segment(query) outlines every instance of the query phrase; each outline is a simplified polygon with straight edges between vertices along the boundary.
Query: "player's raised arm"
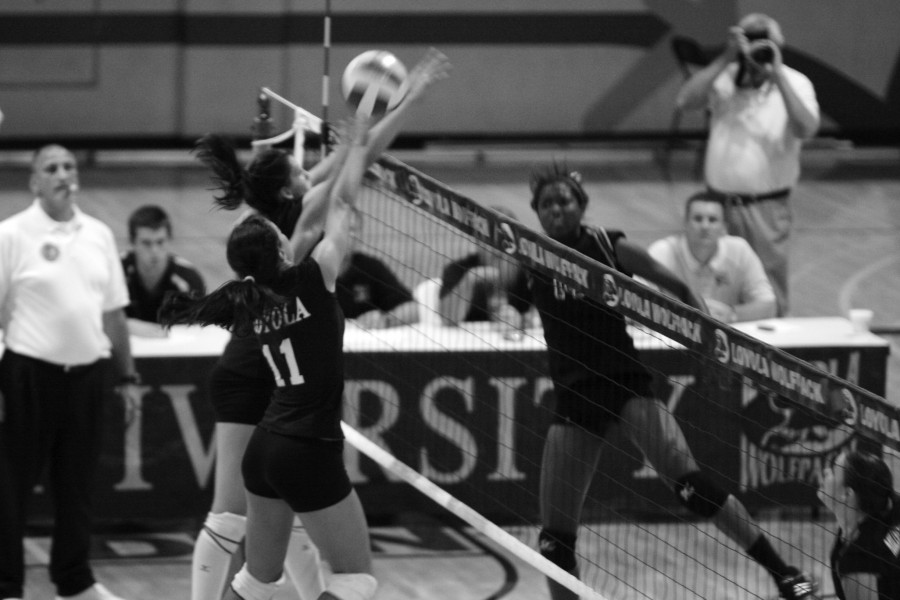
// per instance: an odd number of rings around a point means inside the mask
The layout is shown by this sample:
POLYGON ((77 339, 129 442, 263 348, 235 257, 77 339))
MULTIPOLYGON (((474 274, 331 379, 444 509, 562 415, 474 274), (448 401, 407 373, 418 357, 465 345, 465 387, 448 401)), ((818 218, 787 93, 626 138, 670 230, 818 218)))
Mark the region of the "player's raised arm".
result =
POLYGON ((297 262, 307 255, 322 238, 329 210, 329 201, 339 174, 346 161, 351 145, 348 141, 344 143, 340 143, 330 158, 332 162, 331 177, 315 184, 304 197, 304 204, 303 211, 296 224, 290 239, 295 258, 297 262))
POLYGON ((343 258, 350 250, 350 234, 353 207, 360 188, 367 165, 367 139, 369 132, 369 119, 358 115, 351 124, 345 157, 338 172, 329 196, 324 238, 314 249, 312 256, 320 265, 327 289, 333 291, 343 258))

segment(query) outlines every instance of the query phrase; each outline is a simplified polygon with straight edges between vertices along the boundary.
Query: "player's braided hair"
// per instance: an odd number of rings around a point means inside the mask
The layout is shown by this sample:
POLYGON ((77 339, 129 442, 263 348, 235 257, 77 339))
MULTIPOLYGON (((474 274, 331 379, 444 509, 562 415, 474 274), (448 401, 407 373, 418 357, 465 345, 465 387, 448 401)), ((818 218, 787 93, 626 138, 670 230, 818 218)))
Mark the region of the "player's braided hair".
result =
POLYGON ((537 200, 545 187, 558 183, 563 183, 569 187, 582 207, 586 206, 588 202, 588 197, 582 185, 582 178, 580 172, 569 170, 566 165, 558 163, 554 163, 550 166, 533 172, 531 176, 530 188, 532 193, 531 208, 536 211, 537 209, 537 200))

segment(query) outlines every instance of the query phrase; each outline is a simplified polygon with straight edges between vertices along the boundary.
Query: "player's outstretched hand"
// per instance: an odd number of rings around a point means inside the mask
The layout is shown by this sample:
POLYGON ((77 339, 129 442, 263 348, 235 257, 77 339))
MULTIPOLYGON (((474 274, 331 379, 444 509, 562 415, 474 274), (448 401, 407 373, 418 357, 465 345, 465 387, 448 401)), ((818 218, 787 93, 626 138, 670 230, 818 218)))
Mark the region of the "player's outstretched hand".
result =
POLYGON ((409 76, 409 88, 406 99, 411 101, 421 97, 428 88, 434 83, 448 77, 451 66, 448 58, 441 52, 434 48, 429 48, 426 54, 415 66, 412 70, 409 76))

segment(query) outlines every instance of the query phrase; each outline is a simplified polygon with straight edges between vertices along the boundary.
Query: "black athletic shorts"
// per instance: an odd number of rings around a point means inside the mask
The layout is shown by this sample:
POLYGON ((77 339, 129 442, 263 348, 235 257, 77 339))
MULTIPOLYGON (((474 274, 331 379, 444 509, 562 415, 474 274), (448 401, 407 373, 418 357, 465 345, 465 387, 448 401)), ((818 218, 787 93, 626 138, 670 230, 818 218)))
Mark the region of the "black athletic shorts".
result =
POLYGON ((343 458, 343 441, 293 437, 275 433, 256 427, 243 457, 242 470, 246 489, 251 493, 268 498, 279 498, 285 500, 295 512, 308 512, 322 509, 334 505, 349 495, 352 489, 343 458))
POLYGON ((652 377, 646 373, 629 373, 618 377, 616 381, 599 377, 579 380, 567 385, 554 381, 555 402, 552 423, 574 424, 600 436, 604 435, 609 426, 619 421, 621 412, 627 401, 635 397, 653 398, 652 377))
POLYGON ((209 381, 209 395, 216 422, 221 423, 234 423, 256 425, 261 421, 268 405, 275 387, 273 378, 250 378, 216 364, 210 372, 209 381))

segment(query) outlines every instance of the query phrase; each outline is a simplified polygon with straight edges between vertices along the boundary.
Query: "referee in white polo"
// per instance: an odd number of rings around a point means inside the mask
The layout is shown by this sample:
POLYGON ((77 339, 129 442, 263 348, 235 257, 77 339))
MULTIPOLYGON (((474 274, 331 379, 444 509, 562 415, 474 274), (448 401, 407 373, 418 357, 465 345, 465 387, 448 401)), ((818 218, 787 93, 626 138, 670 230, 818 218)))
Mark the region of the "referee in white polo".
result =
POLYGON ((109 380, 104 372, 110 356, 119 376, 119 391, 126 400, 136 400, 138 379, 131 353, 124 308, 130 302, 114 237, 108 225, 82 212, 75 203, 79 182, 75 155, 59 145, 49 145, 34 154, 29 187, 36 198, 29 208, 0 222, 0 318, 5 348, 0 364, 0 591, 0 598, 22 599, 24 592, 24 564, 23 545, 28 499, 46 470, 55 513, 49 571, 59 597, 83 600, 114 600, 118 597, 95 581, 89 562, 93 481, 100 452, 105 385, 109 380))

